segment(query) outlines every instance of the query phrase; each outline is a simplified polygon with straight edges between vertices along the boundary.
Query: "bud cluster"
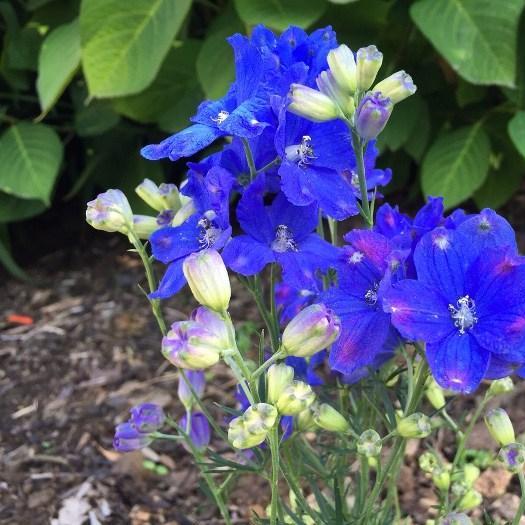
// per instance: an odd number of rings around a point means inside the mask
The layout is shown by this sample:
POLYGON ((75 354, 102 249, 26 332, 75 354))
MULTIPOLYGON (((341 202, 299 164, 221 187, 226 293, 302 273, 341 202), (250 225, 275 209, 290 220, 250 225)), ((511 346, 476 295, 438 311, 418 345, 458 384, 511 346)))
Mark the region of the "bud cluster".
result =
POLYGON ((272 405, 265 403, 258 403, 251 406, 245 411, 243 415, 234 419, 230 423, 228 433, 228 438, 234 447, 240 449, 245 449, 254 447, 261 444, 266 438, 269 432, 276 423, 278 416, 277 409, 272 405))

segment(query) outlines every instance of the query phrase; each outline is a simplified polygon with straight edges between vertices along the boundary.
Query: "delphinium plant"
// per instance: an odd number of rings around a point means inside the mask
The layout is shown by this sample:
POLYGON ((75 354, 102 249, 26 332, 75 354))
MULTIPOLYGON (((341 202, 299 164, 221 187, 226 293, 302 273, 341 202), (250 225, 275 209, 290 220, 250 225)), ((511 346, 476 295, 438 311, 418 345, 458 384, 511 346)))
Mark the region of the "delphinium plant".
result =
POLYGON ((134 215, 123 192, 112 188, 87 204, 87 220, 94 228, 126 235, 144 264, 149 289, 146 293, 159 327, 162 354, 180 373, 178 394, 186 415, 178 421, 151 403, 132 408, 130 420, 117 426, 114 444, 119 451, 135 450, 162 439, 182 443, 191 454, 226 524, 232 523, 228 508, 228 489, 245 473, 258 474, 269 481, 268 516, 253 516, 255 523, 338 524, 388 524, 401 520, 397 483, 408 439, 424 439, 427 450, 418 461, 435 488, 438 506, 429 510, 429 523, 471 524, 466 513, 483 504, 473 484, 481 471, 470 459, 467 443, 475 424, 484 414, 490 431, 502 447, 498 458, 519 477, 524 494, 512 524, 517 525, 525 505, 524 448, 516 439, 509 417, 500 408, 486 413, 487 402, 514 387, 509 375, 525 372, 525 265, 518 253, 514 231, 507 221, 489 208, 472 215, 458 209, 446 217, 441 197, 431 197, 413 219, 386 203, 378 207, 379 188, 389 183, 391 170, 376 167, 376 140, 397 105, 417 90, 410 76, 402 70, 377 82, 383 56, 374 45, 354 51, 338 42, 330 26, 309 34, 293 26, 279 36, 259 25, 248 38, 237 33, 228 39, 234 51, 236 79, 223 99, 201 103, 191 126, 159 143, 144 147, 141 155, 150 160, 190 158, 215 142, 214 152, 188 165, 187 179, 178 187, 145 180, 136 191, 155 212, 150 216, 134 215), (231 290, 229 270, 254 299, 264 325, 254 349, 238 346, 235 326, 229 314, 231 290), (214 419, 204 399, 204 372, 223 360, 237 381, 237 406, 221 407, 224 413, 214 419), (161 301, 180 292, 187 283, 198 305, 188 319, 171 324, 162 313, 161 301), (492 381, 474 412, 455 422, 446 408, 456 397, 477 391, 483 381, 492 381), (448 428, 458 440, 454 457, 447 457, 434 446, 433 434, 438 427, 448 428), (363 226, 340 234, 339 222, 360 214, 363 226), (230 451, 224 457, 210 445, 212 432, 230 451), (155 278, 154 260, 166 265, 160 281, 155 278))

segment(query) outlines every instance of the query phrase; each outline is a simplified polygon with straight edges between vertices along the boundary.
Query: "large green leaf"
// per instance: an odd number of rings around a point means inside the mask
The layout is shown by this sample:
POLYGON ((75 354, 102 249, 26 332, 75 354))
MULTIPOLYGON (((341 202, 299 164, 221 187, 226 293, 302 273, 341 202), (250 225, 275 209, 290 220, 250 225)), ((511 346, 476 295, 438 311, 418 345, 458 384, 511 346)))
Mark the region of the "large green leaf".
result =
POLYGON ((46 38, 43 43, 40 52, 38 64, 38 76, 36 85, 43 116, 51 109, 73 77, 80 63, 81 54, 80 49, 80 38, 78 21, 76 20, 68 24, 62 25, 53 30, 46 38))
POLYGON ((147 89, 136 95, 132 95, 114 100, 113 106, 116 111, 134 120, 144 123, 156 122, 164 118, 165 114, 176 107, 178 113, 181 113, 185 120, 195 113, 197 102, 197 98, 202 99, 202 92, 197 80, 195 64, 201 43, 195 40, 188 40, 181 46, 171 49, 163 63, 158 75, 154 81, 147 89), (192 95, 196 103, 192 106, 188 104, 186 98, 188 94, 192 95), (181 106, 179 102, 184 98, 185 104, 181 106))
POLYGON ((430 148, 423 160, 421 178, 422 188, 425 195, 443 196, 447 208, 457 205, 472 195, 483 183, 488 173, 490 150, 490 142, 480 123, 459 129, 440 136, 430 148))
POLYGON ((115 126, 120 121, 120 116, 114 112, 112 107, 109 101, 92 101, 88 106, 84 106, 77 110, 74 121, 75 128, 79 136, 85 137, 102 134, 115 126))
POLYGON ((514 144, 519 152, 525 157, 525 111, 520 111, 514 115, 512 119, 508 122, 508 132, 514 144))
POLYGON ((33 199, 24 199, 20 198, 0 192, 0 223, 11 222, 26 219, 39 214, 40 213, 45 210, 46 206, 42 201, 33 199))
POLYGON ((191 6, 191 0, 129 0, 124 3, 120 0, 83 0, 81 5, 80 22, 82 53, 82 63, 86 78, 90 95, 96 97, 108 97, 123 96, 138 93, 148 86, 154 79, 173 41, 191 6))
POLYGON ((261 23, 278 30, 283 31, 291 24, 302 27, 308 27, 321 17, 327 6, 325 0, 235 0, 235 7, 240 17, 246 24, 255 25, 261 23))
POLYGON ((477 84, 495 84, 505 86, 513 86, 515 82, 516 65, 517 28, 520 14, 524 5, 524 0, 507 0, 496 2, 492 0, 420 0, 410 8, 411 15, 418 27, 459 74, 468 81, 477 84))
POLYGON ((58 136, 54 130, 45 125, 22 122, 9 128, 0 138, 0 190, 22 198, 37 199, 49 205, 52 189, 59 170, 63 154, 63 147, 58 136))

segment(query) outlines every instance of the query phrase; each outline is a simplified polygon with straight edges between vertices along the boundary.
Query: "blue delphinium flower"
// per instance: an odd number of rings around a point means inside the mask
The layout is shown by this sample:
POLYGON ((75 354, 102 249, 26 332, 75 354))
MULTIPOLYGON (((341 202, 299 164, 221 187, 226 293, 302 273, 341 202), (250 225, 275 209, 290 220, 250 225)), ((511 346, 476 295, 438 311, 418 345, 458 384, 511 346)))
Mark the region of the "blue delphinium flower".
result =
POLYGON ((132 423, 128 422, 117 425, 113 441, 113 447, 120 452, 127 452, 144 448, 153 442, 153 438, 147 433, 140 432, 132 423))
POLYGON ((134 407, 130 411, 131 415, 130 422, 140 433, 147 433, 154 432, 160 429, 164 424, 166 417, 162 408, 158 405, 151 403, 144 403, 134 407))
POLYGON ((157 290, 150 295, 151 298, 167 298, 178 292, 184 285, 186 281, 182 269, 184 259, 190 254, 208 248, 220 250, 231 236, 231 227, 229 223, 229 196, 234 180, 230 173, 220 167, 213 167, 204 177, 197 173, 190 173, 188 184, 182 189, 185 194, 192 197, 197 212, 191 216, 180 226, 162 228, 153 233, 150 240, 154 257, 168 266, 157 290))
POLYGON ((303 381, 312 386, 319 386, 324 384, 324 381, 321 376, 317 373, 317 369, 323 365, 327 356, 327 350, 322 350, 312 356, 308 359, 300 357, 288 356, 285 360, 286 364, 294 368, 294 375, 295 379, 303 381))
POLYGON ((189 437, 196 448, 202 450, 208 446, 211 440, 211 427, 205 415, 200 412, 192 412, 188 422, 188 417, 186 413, 179 421, 179 425, 184 432, 189 427, 189 437))
POLYGON ((249 276, 258 273, 268 264, 277 262, 283 270, 283 279, 289 283, 300 286, 314 278, 316 270, 325 270, 333 263, 336 253, 336 249, 313 232, 317 226, 318 215, 317 206, 300 207, 292 206, 282 193, 277 194, 270 205, 264 206, 265 176, 260 175, 244 193, 237 207, 237 217, 245 234, 232 238, 223 250, 223 258, 227 266, 244 276, 249 276))
POLYGON ((307 286, 298 288, 284 282, 277 284, 275 288, 275 301, 279 316, 279 322, 282 327, 286 326, 303 308, 315 302, 322 289, 322 282, 317 278, 310 281, 307 286))
POLYGON ((437 382, 443 387, 457 392, 468 393, 475 390, 483 378, 508 374, 501 367, 501 363, 512 363, 516 366, 525 362, 525 348, 523 341, 525 330, 525 266, 517 251, 514 233, 510 225, 493 211, 488 209, 462 222, 455 230, 439 227, 423 236, 415 249, 414 258, 417 280, 409 279, 397 282, 384 298, 385 311, 391 314, 393 323, 406 339, 426 342, 426 355, 431 370, 437 382))
POLYGON ((324 294, 323 300, 340 318, 342 327, 340 336, 332 347, 329 358, 330 368, 352 378, 356 372, 360 374, 369 367, 377 367, 391 356, 393 348, 389 350, 386 344, 388 339, 394 337, 389 314, 383 311, 382 302, 384 293, 391 286, 391 282, 403 274, 403 265, 402 254, 395 251, 387 238, 375 232, 367 230, 354 230, 344 237, 349 244, 341 249, 338 269, 338 287, 331 289, 324 294))

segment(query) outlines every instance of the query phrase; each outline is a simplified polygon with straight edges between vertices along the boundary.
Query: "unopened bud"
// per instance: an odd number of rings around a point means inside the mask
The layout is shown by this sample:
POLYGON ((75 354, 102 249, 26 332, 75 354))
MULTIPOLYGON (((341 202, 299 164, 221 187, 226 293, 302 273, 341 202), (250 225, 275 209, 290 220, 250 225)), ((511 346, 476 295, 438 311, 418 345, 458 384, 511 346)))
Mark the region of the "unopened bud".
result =
POLYGON ((310 385, 301 381, 293 381, 293 383, 285 388, 279 397, 276 405, 279 412, 284 415, 296 415, 310 407, 314 401, 316 396, 310 385))
POLYGON ((292 84, 290 92, 291 102, 288 107, 289 111, 297 115, 302 116, 315 122, 323 122, 333 120, 339 118, 341 114, 337 104, 330 98, 321 92, 300 84, 292 84))
POLYGON ((267 372, 268 389, 267 396, 268 403, 274 404, 276 403, 284 389, 292 383, 294 375, 294 368, 283 363, 278 364, 274 364, 270 366, 267 372))
POLYGON ((186 382, 182 376, 179 377, 178 386, 178 396, 184 407, 189 411, 192 407, 194 402, 196 401, 187 383, 190 384, 198 398, 201 398, 204 392, 205 384, 205 378, 203 370, 188 370, 185 372, 186 382))
POLYGON ((298 357, 308 357, 324 349, 333 343, 339 335, 341 327, 339 318, 329 309, 323 304, 314 304, 305 308, 296 316, 292 320, 286 327, 283 333, 282 342, 282 348, 288 355, 292 355, 298 357))
POLYGON ((254 447, 262 443, 265 439, 267 435, 266 430, 256 434, 248 432, 242 416, 234 419, 230 422, 228 432, 228 439, 236 449, 245 449, 254 447))
POLYGON ((161 183, 159 186, 154 182, 149 179, 144 179, 144 181, 136 187, 135 191, 139 197, 151 207, 160 212, 164 210, 171 210, 175 211, 179 209, 181 205, 179 196, 179 192, 176 186, 172 184, 161 183))
POLYGON ((309 409, 303 411, 299 413, 296 417, 297 429, 301 432, 314 430, 316 427, 316 425, 313 412, 310 407, 309 409))
POLYGON ((190 254, 184 261, 183 266, 183 271, 192 292, 196 300, 201 304, 219 312, 225 311, 228 307, 231 296, 231 288, 228 273, 221 256, 216 250, 210 249, 206 249, 195 253, 190 254))
POLYGON ((491 383, 487 393, 489 397, 493 397, 511 392, 514 388, 514 383, 510 377, 500 378, 502 379, 493 380, 491 383))
POLYGON ((435 469, 440 467, 440 462, 438 458, 432 451, 427 451, 420 455, 419 460, 419 465, 422 470, 427 473, 432 473, 435 469))
POLYGON ((357 442, 357 453, 366 457, 376 457, 380 455, 382 447, 381 437, 376 431, 372 429, 368 429, 363 432, 360 436, 357 442))
POLYGON ((443 389, 436 382, 432 376, 427 383, 427 387, 425 393, 427 398, 433 407, 437 410, 441 410, 446 404, 446 402, 443 389))
POLYGON ((384 97, 380 92, 369 93, 363 98, 358 107, 355 114, 355 127, 358 134, 363 140, 370 140, 374 139, 379 135, 386 125, 390 117, 393 107, 393 105, 389 98, 384 97))
POLYGON ((314 413, 314 419, 316 424, 323 429, 334 432, 346 432, 349 430, 350 426, 345 417, 329 404, 324 403, 315 408, 314 413))
POLYGON ((252 434, 257 434, 263 432, 268 432, 274 425, 278 416, 278 413, 275 407, 266 403, 258 403, 249 407, 244 413, 243 418, 247 431, 252 434))
POLYGON ((485 416, 485 423, 492 437, 502 446, 515 442, 515 435, 512 423, 506 411, 501 408, 495 408, 488 411, 485 416))
POLYGON ((195 204, 191 198, 181 195, 181 199, 182 205, 180 209, 176 212, 170 225, 174 227, 179 226, 184 223, 187 219, 197 211, 195 205, 195 204))
POLYGON ((398 71, 375 85, 373 89, 374 92, 378 91, 391 100, 394 105, 405 99, 416 92, 417 88, 414 84, 412 78, 404 71, 398 71))
POLYGON ((141 239, 149 239, 149 238, 153 232, 160 228, 156 218, 154 217, 143 215, 133 215, 133 230, 137 236, 141 239))
POLYGON ((115 189, 111 189, 98 195, 97 198, 87 203, 86 216, 86 220, 93 228, 109 232, 118 232, 128 234, 131 230, 133 226, 133 214, 127 198, 122 191, 115 189))
POLYGON ((465 483, 468 487, 472 487, 480 475, 480 469, 475 465, 471 463, 467 463, 463 469, 463 478, 465 483))
POLYGON ((364 48, 360 48, 357 52, 356 70, 357 84, 357 89, 360 91, 367 91, 372 85, 382 64, 383 56, 376 46, 372 45, 364 48))
POLYGON ((322 71, 315 80, 319 91, 327 96, 336 103, 344 115, 348 117, 352 116, 355 110, 355 102, 353 96, 351 96, 346 92, 342 90, 335 80, 331 72, 329 71, 322 71))
POLYGON ((463 511, 470 510, 478 506, 482 503, 482 495, 478 491, 474 489, 469 489, 463 496, 459 501, 457 505, 458 510, 463 511))
POLYGON ((331 72, 335 80, 340 88, 347 93, 351 94, 355 93, 357 80, 356 64, 353 52, 346 45, 342 44, 336 48, 329 51, 327 57, 327 61, 331 72))
POLYGON ((502 448, 498 454, 498 458, 505 466, 509 471, 513 472, 517 472, 522 471, 525 464, 525 446, 520 443, 510 443, 502 448))
POLYGON ((447 469, 442 467, 437 467, 432 473, 432 480, 435 486, 441 491, 448 491, 450 484, 450 474, 447 469))
POLYGON ((153 442, 153 438, 148 434, 139 432, 133 424, 129 423, 123 423, 116 426, 113 445, 116 450, 122 452, 127 452, 144 448, 153 442))
POLYGON ((397 431, 400 436, 407 438, 423 438, 429 436, 432 430, 430 418, 424 414, 420 413, 415 413, 400 420, 397 425, 397 431))

